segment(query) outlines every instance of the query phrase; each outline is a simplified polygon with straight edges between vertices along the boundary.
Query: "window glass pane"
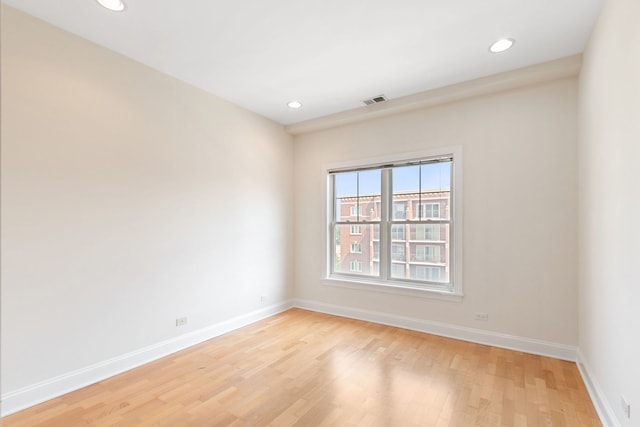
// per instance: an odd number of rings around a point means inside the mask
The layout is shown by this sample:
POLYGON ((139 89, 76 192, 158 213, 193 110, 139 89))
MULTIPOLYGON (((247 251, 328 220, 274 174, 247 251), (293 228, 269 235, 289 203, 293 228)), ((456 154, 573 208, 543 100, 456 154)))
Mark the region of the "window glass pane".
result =
POLYGON ((381 193, 381 170, 370 170, 372 171, 338 173, 334 174, 335 184, 335 217, 336 221, 365 221, 380 220, 381 193))
POLYGON ((446 162, 442 162, 420 165, 420 199, 416 213, 418 218, 423 220, 428 219, 449 219, 450 194, 451 186, 451 161, 446 162))
POLYGON ((392 169, 392 176, 393 198, 392 202, 393 206, 392 215, 392 220, 402 220, 411 218, 411 213, 409 209, 413 200, 418 200, 420 178, 419 173, 419 166, 406 166, 402 167, 397 167, 392 169))
POLYGON ((393 207, 393 219, 397 219, 399 220, 406 219, 407 215, 407 202, 404 200, 394 200, 393 207))
POLYGON ((437 245, 414 245, 415 251, 411 255, 411 261, 421 262, 440 263, 444 261, 441 250, 441 246, 437 245))
POLYGON ((391 236, 392 240, 397 241, 402 241, 406 240, 406 232, 405 234, 406 226, 403 224, 399 225, 392 225, 391 230, 391 236))
POLYGON ((450 261, 449 257, 450 237, 450 224, 410 224, 409 239, 408 243, 409 247, 408 262, 410 266, 410 273, 409 278, 416 280, 422 280, 445 283, 449 283, 450 261))
POLYGON ((392 263, 391 268, 391 277, 394 278, 405 278, 406 274, 405 275, 406 264, 404 263, 392 263))
POLYGON ((374 265, 374 259, 379 260, 379 250, 378 241, 374 247, 373 237, 375 233, 379 233, 379 224, 358 224, 362 234, 356 235, 350 233, 352 225, 343 225, 334 225, 333 236, 334 249, 333 270, 336 273, 343 273, 373 276, 379 275, 379 268, 374 265))
POLYGON ((410 278, 416 280, 422 280, 434 282, 440 282, 444 283, 448 282, 448 272, 442 267, 425 266, 417 265, 410 265, 410 278))
POLYGON ((380 257, 380 250, 379 241, 373 241, 373 260, 375 261, 379 261, 380 257))
POLYGON ((360 206, 362 207, 361 220, 369 221, 380 220, 380 214, 379 209, 381 198, 381 170, 372 170, 368 171, 359 172, 359 196, 360 206))
POLYGON ((357 172, 349 172, 347 173, 338 173, 334 175, 335 189, 335 208, 336 210, 335 215, 336 221, 346 221, 350 219, 352 208, 357 206, 357 172))
POLYGON ((375 275, 379 275, 379 270, 380 266, 378 261, 374 261, 373 264, 373 274, 375 275))
POLYGON ((391 257, 392 261, 399 261, 403 262, 406 261, 405 250, 405 245, 403 244, 392 244, 391 251, 391 257))
POLYGON ((392 235, 396 236, 400 234, 399 230, 408 229, 408 240, 403 242, 393 241, 391 245, 391 278, 397 279, 406 278, 417 280, 442 283, 449 283, 450 262, 448 257, 449 237, 449 224, 420 224, 400 225, 392 225, 392 235))
POLYGON ((446 233, 445 225, 437 224, 419 224, 413 225, 413 224, 409 226, 410 240, 415 241, 445 241, 445 231, 446 233))
POLYGON ((441 218, 440 212, 441 210, 441 205, 440 200, 435 200, 427 203, 415 201, 415 205, 417 212, 417 219, 423 220, 426 219, 437 219, 441 218))
POLYGON ((451 167, 451 161, 399 167, 392 169, 393 195, 393 220, 406 220, 449 219, 451 167))

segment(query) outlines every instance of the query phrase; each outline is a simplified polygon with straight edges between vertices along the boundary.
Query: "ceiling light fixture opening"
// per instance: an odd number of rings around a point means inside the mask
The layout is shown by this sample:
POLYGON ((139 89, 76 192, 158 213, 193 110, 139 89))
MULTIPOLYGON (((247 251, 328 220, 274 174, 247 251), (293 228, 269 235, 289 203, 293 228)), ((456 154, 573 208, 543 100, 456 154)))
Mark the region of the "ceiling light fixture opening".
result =
POLYGON ((126 7, 124 1, 122 0, 97 0, 98 3, 102 6, 109 10, 118 12, 123 11, 124 11, 126 7))
POLYGON ((302 105, 299 101, 291 101, 287 104, 288 106, 288 107, 293 109, 297 109, 303 106, 302 105))
POLYGON ((495 42, 490 46, 489 50, 493 53, 498 53, 503 52, 509 49, 514 45, 515 41, 514 39, 508 38, 504 38, 506 39, 501 39, 495 42))

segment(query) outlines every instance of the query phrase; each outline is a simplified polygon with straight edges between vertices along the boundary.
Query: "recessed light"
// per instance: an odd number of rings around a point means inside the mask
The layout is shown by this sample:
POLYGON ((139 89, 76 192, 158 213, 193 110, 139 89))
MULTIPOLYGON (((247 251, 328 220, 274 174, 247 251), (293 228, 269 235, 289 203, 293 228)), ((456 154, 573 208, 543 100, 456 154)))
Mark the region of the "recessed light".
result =
POLYGON ((507 50, 512 47, 515 42, 515 40, 510 38, 504 38, 506 39, 501 39, 495 42, 490 46, 489 50, 494 53, 499 53, 507 50))
POLYGON ((98 3, 104 7, 112 11, 116 11, 119 12, 124 10, 125 9, 125 5, 123 0, 97 0, 98 3))
POLYGON ((287 104, 289 108, 296 109, 300 108, 303 105, 298 101, 292 101, 287 104))

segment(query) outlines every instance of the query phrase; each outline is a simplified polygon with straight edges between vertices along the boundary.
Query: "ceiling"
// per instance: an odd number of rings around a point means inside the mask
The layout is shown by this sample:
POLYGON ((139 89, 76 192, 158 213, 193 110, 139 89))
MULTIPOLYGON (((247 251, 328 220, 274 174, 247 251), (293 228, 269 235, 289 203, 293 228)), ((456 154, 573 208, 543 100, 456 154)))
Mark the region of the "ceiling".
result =
POLYGON ((7 4, 282 124, 292 124, 363 106, 362 100, 383 94, 392 99, 568 56, 582 52, 600 10, 602 0, 213 0, 126 0, 126 12, 110 12, 93 0, 1 0, 7 4), (494 40, 509 36, 517 41, 511 50, 497 54, 490 53, 488 47, 494 40), (304 106, 296 110, 286 107, 290 100, 299 100, 304 106))

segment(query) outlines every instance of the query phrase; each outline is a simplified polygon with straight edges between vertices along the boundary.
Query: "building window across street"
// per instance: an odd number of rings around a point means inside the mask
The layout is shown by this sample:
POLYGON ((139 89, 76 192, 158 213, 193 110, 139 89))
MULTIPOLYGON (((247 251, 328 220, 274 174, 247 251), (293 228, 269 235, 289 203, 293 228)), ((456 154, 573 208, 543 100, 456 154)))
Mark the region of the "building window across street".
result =
POLYGON ((440 154, 379 164, 364 164, 327 170, 329 195, 327 277, 337 280, 438 292, 461 295, 460 270, 461 257, 459 229, 460 215, 458 203, 461 184, 458 162, 461 156, 460 149, 440 154))
POLYGON ((353 235, 361 235, 362 233, 362 226, 358 225, 352 225, 350 229, 350 234, 353 235))

